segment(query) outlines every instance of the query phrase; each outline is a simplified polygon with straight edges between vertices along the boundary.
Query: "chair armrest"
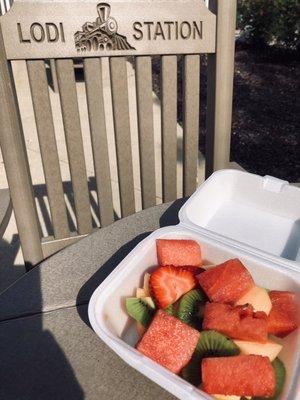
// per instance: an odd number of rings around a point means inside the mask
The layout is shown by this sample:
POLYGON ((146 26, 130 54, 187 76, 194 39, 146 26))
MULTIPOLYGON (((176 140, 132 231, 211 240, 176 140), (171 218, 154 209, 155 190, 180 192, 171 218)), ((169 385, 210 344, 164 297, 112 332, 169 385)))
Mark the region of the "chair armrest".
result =
POLYGON ((0 237, 1 239, 3 235, 9 222, 12 211, 12 203, 10 197, 9 190, 7 189, 0 189, 0 237))

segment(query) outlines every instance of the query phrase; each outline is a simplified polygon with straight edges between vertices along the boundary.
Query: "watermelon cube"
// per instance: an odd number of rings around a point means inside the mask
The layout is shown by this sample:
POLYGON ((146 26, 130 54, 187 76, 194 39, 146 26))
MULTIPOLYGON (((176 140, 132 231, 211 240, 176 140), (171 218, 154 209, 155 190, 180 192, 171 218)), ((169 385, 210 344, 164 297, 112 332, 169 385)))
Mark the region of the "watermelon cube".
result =
POLYGON ((268 317, 268 331, 269 333, 279 337, 284 337, 293 331, 298 328, 297 313, 297 307, 295 295, 293 292, 283 291, 271 291, 269 294, 272 304, 272 308, 270 313, 268 317))
POLYGON ((218 393, 226 395, 265 397, 272 397, 275 393, 275 372, 268 357, 256 355, 240 355, 238 356, 226 357, 206 358, 202 360, 202 379, 204 391, 210 394, 214 394, 218 393))
POLYGON ((234 303, 246 293, 254 286, 254 282, 249 272, 239 259, 231 259, 202 273, 197 278, 199 283, 211 301, 225 303, 234 303))
POLYGON ((268 338, 268 334, 267 315, 263 312, 253 312, 253 308, 251 305, 243 306, 233 306, 222 303, 206 303, 204 310, 203 330, 215 330, 234 339, 238 339, 257 342, 266 343, 268 338))
POLYGON ((198 243, 192 240, 161 239, 157 239, 156 242, 158 262, 160 266, 189 266, 198 267, 202 264, 201 251, 200 247, 198 243))
POLYGON ((155 315, 149 327, 137 346, 137 349, 143 354, 174 373, 179 374, 182 368, 186 366, 190 360, 193 354, 200 337, 200 332, 183 323, 179 319, 167 314, 160 309, 155 315))

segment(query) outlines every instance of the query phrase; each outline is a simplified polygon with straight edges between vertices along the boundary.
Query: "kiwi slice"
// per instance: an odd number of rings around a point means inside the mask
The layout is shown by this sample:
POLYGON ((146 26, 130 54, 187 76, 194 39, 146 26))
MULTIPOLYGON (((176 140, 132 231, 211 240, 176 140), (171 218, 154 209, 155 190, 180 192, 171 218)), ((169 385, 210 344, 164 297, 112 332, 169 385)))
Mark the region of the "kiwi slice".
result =
POLYGON ((217 331, 209 330, 201 332, 199 340, 195 351, 201 358, 208 357, 221 357, 238 355, 240 352, 239 348, 233 341, 217 331))
POLYGON ((181 374, 183 378, 184 379, 190 383, 197 387, 200 385, 201 381, 201 357, 200 357, 196 354, 194 354, 191 359, 187 366, 182 369, 181 374))
POLYGON ((276 358, 272 363, 272 365, 275 371, 275 375, 276 385, 275 394, 272 398, 272 400, 278 399, 283 389, 285 381, 286 374, 286 370, 284 365, 282 361, 278 358, 276 358))
POLYGON ((165 308, 164 311, 168 314, 174 316, 175 312, 173 304, 171 304, 165 308))
POLYGON ((275 392, 274 396, 266 398, 267 397, 254 397, 253 400, 277 400, 282 392, 284 386, 286 374, 286 370, 284 365, 282 361, 278 358, 277 358, 271 363, 274 369, 275 373, 275 377, 276 383, 275 388, 275 392))
POLYGON ((146 327, 151 321, 154 314, 154 310, 144 301, 140 298, 127 298, 125 304, 128 315, 146 327))
POLYGON ((201 360, 206 357, 217 357, 232 356, 236 355, 240 353, 238 346, 230 339, 223 335, 215 331, 212 330, 208 331, 202 331, 197 345, 194 353, 191 360, 187 366, 182 370, 182 377, 189 382, 198 387, 201 382, 201 360))
POLYGON ((199 308, 205 301, 206 303, 207 298, 203 291, 199 289, 194 289, 183 295, 179 302, 177 313, 177 317, 183 322, 187 324, 201 329, 200 323, 200 319, 198 314, 199 308))

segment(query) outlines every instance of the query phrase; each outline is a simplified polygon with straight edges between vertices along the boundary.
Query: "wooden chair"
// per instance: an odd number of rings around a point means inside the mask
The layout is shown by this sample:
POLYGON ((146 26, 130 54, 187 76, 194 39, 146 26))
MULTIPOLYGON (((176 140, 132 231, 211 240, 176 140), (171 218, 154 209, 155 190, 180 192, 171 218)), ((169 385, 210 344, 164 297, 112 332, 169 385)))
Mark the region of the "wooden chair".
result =
POLYGON ((126 68, 126 56, 133 57, 135 65, 142 203, 143 209, 156 204, 151 56, 161 56, 161 83, 162 169, 163 203, 176 199, 177 127, 177 55, 184 56, 183 89, 184 100, 183 147, 183 195, 188 196, 196 189, 199 127, 200 54, 207 54, 207 70, 206 177, 215 170, 228 167, 230 151, 236 0, 210 0, 209 11, 202 0, 145 2, 141 1, 100 3, 94 1, 73 3, 16 0, 10 12, 0 18, 0 142, 24 257, 29 266, 33 266, 56 251, 92 232, 93 228, 74 73, 73 59, 83 59, 91 138, 101 227, 114 222, 114 216, 104 110, 101 64, 102 56, 109 57, 113 111, 122 218, 135 212, 135 207, 126 68), (53 229, 53 237, 43 238, 39 223, 11 66, 12 60, 26 60, 53 229), (53 120, 44 62, 52 58, 55 62, 74 198, 77 227, 75 232, 70 232, 59 165, 53 120))

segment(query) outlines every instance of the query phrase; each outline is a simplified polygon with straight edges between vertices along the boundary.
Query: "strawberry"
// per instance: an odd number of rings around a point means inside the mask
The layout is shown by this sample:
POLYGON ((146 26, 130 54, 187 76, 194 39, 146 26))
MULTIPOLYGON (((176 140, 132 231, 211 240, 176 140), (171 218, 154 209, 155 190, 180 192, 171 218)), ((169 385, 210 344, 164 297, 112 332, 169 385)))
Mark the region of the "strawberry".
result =
POLYGON ((196 281, 194 277, 192 272, 183 269, 179 267, 167 266, 157 268, 151 275, 150 280, 150 286, 157 303, 161 308, 165 308, 177 301, 180 297, 192 289, 196 286, 196 281))

